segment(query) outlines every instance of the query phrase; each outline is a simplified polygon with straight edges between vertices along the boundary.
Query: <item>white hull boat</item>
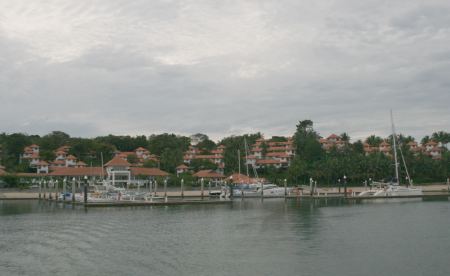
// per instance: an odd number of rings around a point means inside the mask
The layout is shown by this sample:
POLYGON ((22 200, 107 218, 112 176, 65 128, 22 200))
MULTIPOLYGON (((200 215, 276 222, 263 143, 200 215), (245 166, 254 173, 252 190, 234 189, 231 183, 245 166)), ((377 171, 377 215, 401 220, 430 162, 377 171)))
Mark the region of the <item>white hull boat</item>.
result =
POLYGON ((391 183, 384 187, 373 188, 370 190, 361 192, 358 196, 389 197, 397 197, 406 196, 404 197, 413 196, 419 196, 423 195, 422 189, 418 187, 412 187, 412 182, 407 169, 405 160, 400 147, 400 152, 402 157, 403 163, 407 177, 410 186, 399 186, 399 165, 397 155, 397 147, 396 134, 394 125, 393 121, 392 110, 391 112, 392 135, 393 149, 394 162, 395 168, 395 182, 391 183))
POLYGON ((404 186, 395 185, 391 185, 385 189, 381 190, 377 192, 372 196, 376 197, 397 196, 419 196, 423 195, 423 192, 421 188, 403 187, 404 186))
MULTIPOLYGON (((292 189, 293 188, 289 188, 285 189, 284 187, 280 187, 274 184, 264 184, 263 187, 263 197, 280 197, 285 196, 285 194, 289 195, 292 189)), ((255 184, 253 184, 255 188, 251 189, 234 189, 233 192, 233 196, 236 197, 261 197, 261 185, 255 184)))

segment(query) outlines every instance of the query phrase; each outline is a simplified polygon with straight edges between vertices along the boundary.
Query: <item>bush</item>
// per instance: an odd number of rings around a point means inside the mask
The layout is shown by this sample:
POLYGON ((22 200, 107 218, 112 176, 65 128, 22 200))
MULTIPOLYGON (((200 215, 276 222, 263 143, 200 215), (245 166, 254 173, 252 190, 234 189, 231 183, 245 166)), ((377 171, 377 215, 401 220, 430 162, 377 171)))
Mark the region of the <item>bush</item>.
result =
POLYGON ((11 175, 7 175, 0 177, 1 181, 2 181, 6 184, 5 187, 10 188, 20 187, 19 186, 19 181, 18 177, 11 175))

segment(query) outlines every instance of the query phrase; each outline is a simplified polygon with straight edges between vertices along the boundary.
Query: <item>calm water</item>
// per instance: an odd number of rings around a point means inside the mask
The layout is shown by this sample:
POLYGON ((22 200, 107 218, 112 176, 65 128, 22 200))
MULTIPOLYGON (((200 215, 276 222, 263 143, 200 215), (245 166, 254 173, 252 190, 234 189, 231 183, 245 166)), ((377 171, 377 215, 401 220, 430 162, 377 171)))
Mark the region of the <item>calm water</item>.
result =
POLYGON ((352 204, 342 204, 330 201, 313 204, 307 201, 268 199, 263 202, 257 199, 247 199, 230 205, 88 209, 90 210, 65 208, 34 201, 0 201, 0 275, 450 275, 450 205, 449 201, 437 202, 400 202, 352 204))

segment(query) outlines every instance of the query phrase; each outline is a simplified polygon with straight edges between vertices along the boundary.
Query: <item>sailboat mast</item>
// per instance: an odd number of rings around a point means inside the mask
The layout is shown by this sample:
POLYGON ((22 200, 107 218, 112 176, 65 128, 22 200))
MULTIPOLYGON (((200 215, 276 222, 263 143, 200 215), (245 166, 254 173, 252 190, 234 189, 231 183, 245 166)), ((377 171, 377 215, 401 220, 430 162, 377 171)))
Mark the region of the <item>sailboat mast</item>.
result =
POLYGON ((245 154, 246 159, 245 160, 246 174, 248 178, 249 176, 248 161, 248 146, 245 136, 244 138, 245 154))
POLYGON ((396 140, 396 136, 395 129, 394 125, 393 116, 392 110, 390 110, 391 121, 392 127, 392 135, 394 155, 395 167, 396 179, 398 185, 399 183, 399 173, 397 153, 396 140))
POLYGON ((240 151, 238 148, 237 153, 238 160, 238 164, 239 170, 238 168, 239 175, 240 177, 241 171, 240 156, 240 151))

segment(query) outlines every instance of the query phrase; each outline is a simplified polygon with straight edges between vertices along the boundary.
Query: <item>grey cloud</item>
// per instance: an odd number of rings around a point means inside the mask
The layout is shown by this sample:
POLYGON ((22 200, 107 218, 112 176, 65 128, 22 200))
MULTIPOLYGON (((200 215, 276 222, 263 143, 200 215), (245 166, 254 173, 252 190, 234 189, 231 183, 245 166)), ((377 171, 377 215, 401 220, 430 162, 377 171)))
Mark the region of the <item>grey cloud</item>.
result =
POLYGON ((448 130, 450 118, 448 105, 450 35, 445 30, 448 22, 443 12, 449 7, 444 1, 436 1, 431 5, 421 5, 419 1, 392 3, 388 1, 348 1, 340 2, 326 1, 309 5, 296 1, 238 1, 221 3, 206 1, 101 1, 97 3, 79 1, 62 4, 55 2, 48 12, 55 18, 69 19, 62 29, 41 23, 50 20, 43 12, 36 21, 41 28, 51 28, 54 34, 59 30, 67 41, 52 40, 46 49, 46 36, 31 33, 27 22, 16 21, 24 12, 20 8, 8 10, 15 16, 0 17, 3 28, 0 34, 0 116, 0 131, 24 131, 42 134, 57 129, 76 135, 87 136, 110 134, 146 134, 168 132, 186 134, 203 132, 216 139, 226 135, 260 131, 268 135, 291 135, 298 120, 308 118, 314 121, 318 131, 324 135, 346 131, 355 139, 371 133, 385 135, 389 133, 389 108, 394 109, 400 130, 404 133, 422 136, 441 129, 448 130))

